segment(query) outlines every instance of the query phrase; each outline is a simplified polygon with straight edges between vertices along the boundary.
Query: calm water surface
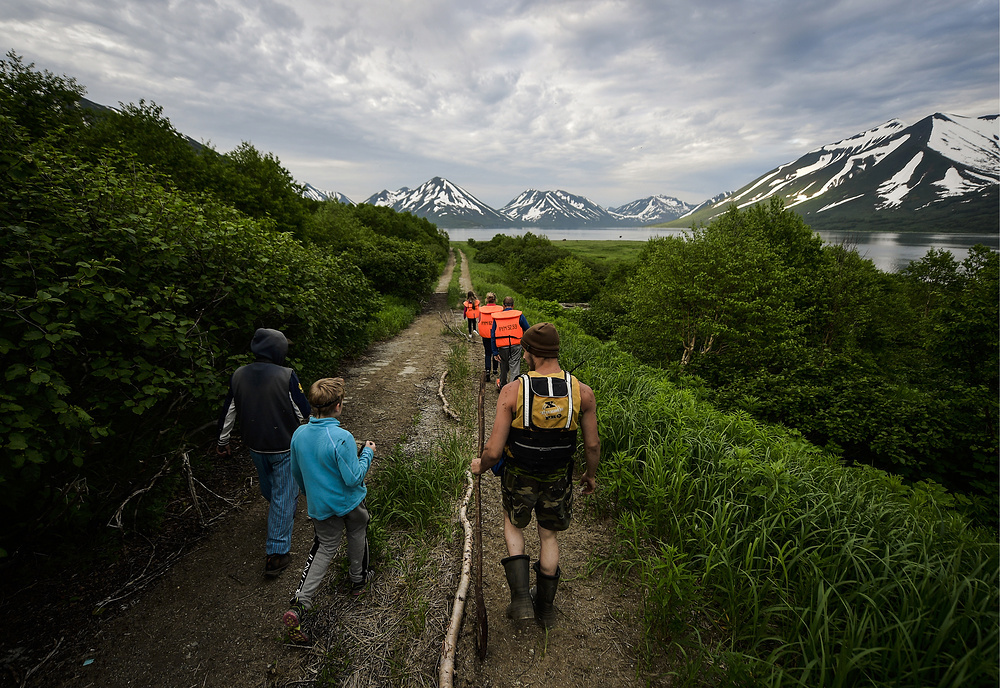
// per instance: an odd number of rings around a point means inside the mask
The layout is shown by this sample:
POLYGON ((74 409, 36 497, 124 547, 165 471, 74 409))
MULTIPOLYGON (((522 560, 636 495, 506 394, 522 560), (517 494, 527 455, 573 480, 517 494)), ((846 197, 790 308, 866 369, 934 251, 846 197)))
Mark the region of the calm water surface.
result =
MULTIPOLYGON (((996 251, 1000 249, 1000 234, 946 234, 926 232, 908 233, 841 231, 819 231, 820 235, 827 244, 844 244, 856 250, 861 256, 872 261, 882 271, 893 272, 903 269, 912 261, 922 258, 930 248, 950 251, 957 261, 965 260, 971 246, 981 243, 996 251)), ((681 229, 649 228, 611 228, 547 229, 523 227, 502 229, 451 229, 447 231, 452 241, 464 241, 470 238, 486 242, 499 232, 511 236, 519 236, 529 232, 548 237, 551 241, 570 240, 622 240, 645 241, 654 236, 681 236, 685 230, 681 229)))

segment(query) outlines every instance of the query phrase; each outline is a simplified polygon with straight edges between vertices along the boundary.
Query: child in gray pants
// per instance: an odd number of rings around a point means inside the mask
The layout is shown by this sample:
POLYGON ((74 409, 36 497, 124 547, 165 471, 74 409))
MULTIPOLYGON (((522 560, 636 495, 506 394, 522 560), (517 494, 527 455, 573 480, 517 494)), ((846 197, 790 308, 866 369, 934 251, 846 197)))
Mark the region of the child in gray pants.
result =
POLYGON ((367 490, 364 480, 374 458, 375 444, 368 440, 359 455, 353 435, 339 425, 344 395, 344 382, 342 378, 324 378, 313 384, 308 396, 314 411, 307 424, 300 426, 291 437, 291 459, 292 476, 306 496, 308 514, 313 522, 315 539, 289 610, 284 613, 282 620, 290 640, 296 643, 309 643, 309 638, 301 627, 302 620, 313 605, 312 601, 339 546, 343 532, 347 533, 347 550, 352 594, 361 595, 372 575, 367 538, 367 528, 370 518, 365 502, 367 490))

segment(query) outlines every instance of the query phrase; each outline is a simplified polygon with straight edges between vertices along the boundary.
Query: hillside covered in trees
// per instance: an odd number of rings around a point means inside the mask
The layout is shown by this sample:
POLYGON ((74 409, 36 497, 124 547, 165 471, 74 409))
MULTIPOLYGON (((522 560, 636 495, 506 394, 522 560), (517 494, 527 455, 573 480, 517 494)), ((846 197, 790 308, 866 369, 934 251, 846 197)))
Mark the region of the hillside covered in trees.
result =
MULTIPOLYGON (((364 350, 370 342, 399 330, 412 319, 447 258, 447 236, 425 220, 383 208, 308 201, 277 158, 246 143, 225 154, 178 134, 156 104, 142 102, 113 109, 82 106, 84 89, 71 78, 40 72, 11 52, 0 64, 0 332, 3 384, 0 388, 0 442, 5 455, 0 471, 0 556, 41 537, 72 541, 82 529, 108 522, 112 510, 187 445, 186 435, 213 418, 233 367, 248 360, 250 339, 256 327, 280 328, 293 342, 290 361, 305 382, 330 371, 330 364, 364 350)), ((140 518, 156 519, 155 493, 149 511, 140 518)))
POLYGON ((570 313, 588 333, 606 341, 612 340, 643 362, 664 370, 722 410, 745 411, 757 419, 789 426, 848 463, 872 465, 934 490, 948 489, 947 498, 988 527, 998 527, 998 295, 1000 291, 1000 259, 995 251, 977 245, 961 263, 949 253, 932 250, 900 273, 884 273, 847 246, 827 244, 777 198, 741 211, 733 206, 725 215, 685 236, 649 240, 636 258, 610 261, 574 255, 569 241, 554 244, 542 235, 496 236, 489 242, 470 241, 478 261, 501 268, 501 278, 535 299, 564 302, 590 301, 590 308, 570 313))

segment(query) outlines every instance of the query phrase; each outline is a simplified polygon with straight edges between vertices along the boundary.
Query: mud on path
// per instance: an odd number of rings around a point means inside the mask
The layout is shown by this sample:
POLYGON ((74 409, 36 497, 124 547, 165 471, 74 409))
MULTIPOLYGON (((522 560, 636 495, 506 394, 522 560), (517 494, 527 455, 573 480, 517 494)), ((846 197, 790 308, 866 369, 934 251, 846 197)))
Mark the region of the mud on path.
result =
MULTIPOLYGON (((71 603, 64 599, 49 600, 44 609, 49 634, 21 640, 41 647, 18 647, 17 633, 8 633, 0 650, 0 685, 125 687, 334 686, 437 686, 441 650, 461 572, 463 536, 455 503, 452 536, 439 542, 423 542, 419 533, 393 535, 386 548, 393 553, 386 561, 373 561, 377 573, 368 594, 356 601, 343 594, 346 567, 334 561, 307 629, 316 641, 309 650, 286 646, 279 620, 294 590, 313 537, 301 498, 293 536, 291 567, 275 580, 262 577, 267 505, 257 491, 254 471, 245 451, 236 450, 224 468, 232 475, 223 513, 206 534, 135 594, 125 595, 120 582, 71 603), (68 614, 61 618, 59 609, 90 608, 115 593, 123 595, 100 616, 68 614)), ((614 525, 598 521, 586 498, 577 496, 574 524, 560 538, 561 582, 556 599, 560 624, 547 633, 535 624, 517 627, 503 616, 509 595, 500 560, 505 556, 498 479, 483 476, 484 593, 489 621, 489 646, 485 662, 478 659, 474 642, 476 610, 471 586, 455 662, 454 686, 615 687, 670 684, 637 667, 639 597, 590 565, 594 556, 610 549, 614 525)), ((437 389, 452 346, 466 347, 473 379, 484 365, 481 339, 469 342, 455 333, 465 328, 460 312, 447 310, 446 292, 452 273, 452 260, 431 300, 411 327, 391 340, 374 345, 364 356, 331 373, 345 377, 346 393, 342 422, 358 441, 373 440, 378 448, 372 474, 391 456, 429 455, 441 441, 459 434, 474 452, 475 418, 461 424, 443 414, 437 389)), ((475 383, 471 380, 447 381, 444 392, 452 406, 470 416, 474 408, 475 383)), ((486 433, 494 420, 496 392, 489 387, 486 397, 486 433)), ((1 608, 18 615, 33 613, 4 599, 1 608)), ((527 529, 528 553, 537 558, 537 535, 527 529)), ((466 264, 462 260, 461 290, 471 288, 466 264)), ((368 504, 376 519, 379 504, 368 504)))

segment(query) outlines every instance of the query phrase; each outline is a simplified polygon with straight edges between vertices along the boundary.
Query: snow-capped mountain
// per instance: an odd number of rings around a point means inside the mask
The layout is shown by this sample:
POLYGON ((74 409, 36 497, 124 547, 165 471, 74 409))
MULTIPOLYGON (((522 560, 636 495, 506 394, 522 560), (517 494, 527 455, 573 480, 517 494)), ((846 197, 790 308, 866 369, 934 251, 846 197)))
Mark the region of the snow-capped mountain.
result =
POLYGON ((803 216, 813 228, 871 228, 886 229, 925 226, 997 231, 998 188, 1000 184, 1000 120, 997 115, 974 118, 936 113, 909 127, 896 119, 865 132, 809 152, 793 162, 777 167, 729 196, 683 217, 685 223, 707 221, 723 212, 731 203, 744 208, 776 195, 783 197, 787 206, 803 216))
POLYGON ((733 192, 727 191, 728 192, 723 192, 695 206, 685 214, 680 216, 681 219, 691 216, 705 208, 708 208, 733 195, 733 192))
POLYGON ((363 202, 371 205, 393 207, 399 199, 410 191, 408 187, 403 187, 396 191, 389 191, 384 189, 378 193, 374 194, 363 202))
POLYGON ((388 206, 399 212, 409 212, 417 216, 426 218, 443 228, 452 227, 500 227, 510 225, 510 219, 478 199, 467 191, 447 180, 440 177, 435 177, 415 189, 411 190, 403 188, 395 192, 383 191, 371 197, 364 202, 374 205, 388 206))
POLYGON ((554 191, 541 191, 530 189, 523 192, 499 210, 517 224, 544 227, 563 227, 608 226, 617 224, 617 219, 601 206, 584 197, 560 190, 554 191))
POLYGON ((684 202, 672 197, 661 195, 656 195, 647 198, 636 200, 618 207, 609 208, 608 212, 617 217, 619 222, 640 225, 647 225, 671 221, 694 210, 696 206, 684 202))
POLYGON ((335 200, 339 202, 351 205, 356 205, 353 201, 345 195, 339 192, 331 191, 321 190, 306 182, 303 186, 302 196, 313 200, 320 201, 335 200))

